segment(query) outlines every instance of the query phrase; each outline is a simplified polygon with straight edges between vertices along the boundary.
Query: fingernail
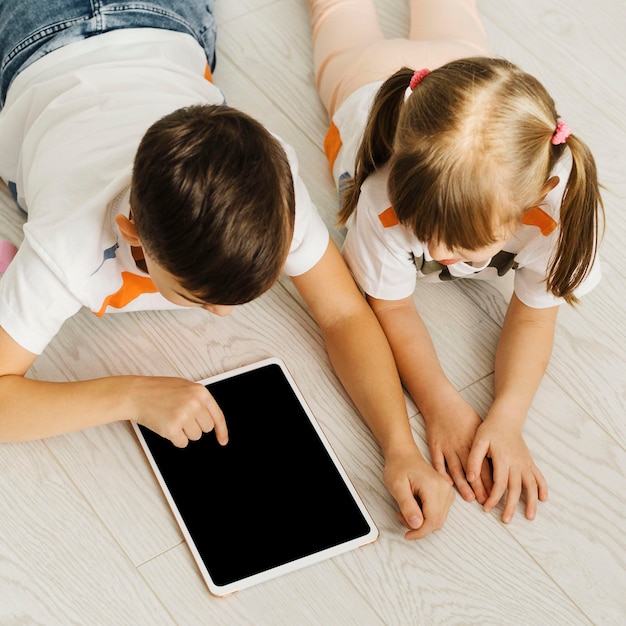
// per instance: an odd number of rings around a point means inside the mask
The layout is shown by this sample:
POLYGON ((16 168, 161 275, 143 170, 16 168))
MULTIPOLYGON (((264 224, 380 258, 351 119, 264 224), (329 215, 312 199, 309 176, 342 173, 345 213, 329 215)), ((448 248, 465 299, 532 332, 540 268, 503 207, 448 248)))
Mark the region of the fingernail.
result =
POLYGON ((408 521, 409 525, 413 528, 418 528, 420 527, 422 523, 422 519, 418 516, 414 516, 408 519, 408 521))
POLYGON ((471 472, 467 474, 467 478, 470 482, 471 481, 475 480, 476 476, 474 472, 471 472))

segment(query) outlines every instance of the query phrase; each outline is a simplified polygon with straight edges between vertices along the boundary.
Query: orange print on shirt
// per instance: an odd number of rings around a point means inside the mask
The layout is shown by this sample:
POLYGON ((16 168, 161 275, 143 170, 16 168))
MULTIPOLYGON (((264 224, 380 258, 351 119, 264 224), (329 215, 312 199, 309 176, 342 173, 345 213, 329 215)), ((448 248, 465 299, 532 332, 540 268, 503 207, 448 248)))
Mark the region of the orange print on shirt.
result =
POLYGON ((554 229, 558 226, 557 222, 539 207, 535 207, 530 209, 523 215, 522 222, 524 225, 535 226, 539 228, 543 236, 547 236, 554 231, 554 229))
POLYGON ((209 82, 213 83, 213 79, 211 70, 209 64, 207 63, 205 68, 204 77, 209 82))
POLYGON ((333 173, 334 163, 342 146, 342 143, 338 127, 332 122, 325 137, 324 144, 324 150, 328 161, 331 174, 333 173))
POLYGON ((103 317, 108 306, 119 309, 122 309, 139 296, 145 293, 156 293, 157 290, 153 282, 149 277, 144 277, 124 271, 121 273, 122 281, 122 285, 118 291, 106 297, 99 312, 94 312, 97 317, 103 317))
POLYGON ((394 209, 391 206, 377 216, 384 228, 387 228, 395 226, 399 224, 399 221, 396 214, 394 209))

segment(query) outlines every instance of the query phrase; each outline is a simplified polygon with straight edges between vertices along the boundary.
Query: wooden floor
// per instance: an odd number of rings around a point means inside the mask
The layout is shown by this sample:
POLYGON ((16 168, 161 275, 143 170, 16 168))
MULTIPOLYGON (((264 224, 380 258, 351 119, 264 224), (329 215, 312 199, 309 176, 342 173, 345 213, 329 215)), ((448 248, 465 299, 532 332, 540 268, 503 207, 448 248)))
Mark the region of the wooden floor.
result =
MULTIPOLYGON (((100 624, 411 625, 456 624, 617 625, 626 623, 626 277, 621 260, 626 242, 626 123, 624 119, 626 92, 626 3, 616 0, 528 0, 524 2, 478 1, 495 54, 507 57, 542 79, 556 100, 562 116, 593 149, 605 187, 608 228, 603 248, 604 280, 577 310, 561 310, 553 358, 525 426, 526 440, 550 485, 550 501, 540 505, 536 521, 526 522, 520 506, 512 524, 503 526, 497 510, 489 514, 457 497, 443 530, 418 543, 406 542, 382 480, 380 450, 331 371, 320 334, 287 280, 224 320, 199 310, 113 315, 100 320, 84 312, 69 321, 31 371, 32 377, 60 381, 127 373, 184 376, 195 380, 272 355, 283 357, 382 533, 377 543, 222 599, 208 594, 129 424, 121 423, 32 443, 0 445, 0 624, 100 624)), ((218 0, 218 64, 215 77, 231 104, 253 114, 297 149, 303 177, 328 225, 333 228, 336 199, 321 148, 327 120, 313 86, 307 6, 304 0, 218 0)), ((491 395, 493 354, 505 308, 506 285, 456 284, 417 286, 423 312, 450 378, 483 411, 491 395)), ((379 0, 381 19, 388 34, 403 34, 408 12, 404 0, 379 0)), ((5 192, 0 203, 0 237, 20 243, 22 222, 5 192)), ((427 455, 422 418, 409 401, 415 437, 427 455)), ((210 484, 197 477, 199 493, 210 493, 210 484)))

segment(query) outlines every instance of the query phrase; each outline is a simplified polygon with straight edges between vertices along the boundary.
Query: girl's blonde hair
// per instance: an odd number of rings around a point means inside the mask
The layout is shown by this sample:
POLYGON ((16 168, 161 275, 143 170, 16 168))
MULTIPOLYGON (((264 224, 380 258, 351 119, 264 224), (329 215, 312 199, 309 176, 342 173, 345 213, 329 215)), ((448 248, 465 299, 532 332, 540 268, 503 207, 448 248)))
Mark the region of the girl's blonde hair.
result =
POLYGON ((492 244, 506 228, 520 223, 524 212, 541 202, 551 172, 568 145, 574 161, 562 201, 558 245, 550 264, 547 287, 550 292, 571 304, 578 302, 573 292, 586 276, 595 258, 600 236, 600 221, 603 211, 595 163, 589 148, 573 134, 567 138, 567 144, 555 145, 551 142, 558 120, 554 102, 538 80, 506 60, 478 57, 453 61, 428 74, 405 101, 405 93, 414 71, 405 67, 390 77, 377 93, 356 159, 355 176, 344 194, 338 222, 344 225, 356 207, 362 184, 369 175, 385 164, 389 165, 388 194, 399 220, 413 231, 420 241, 444 243, 448 248, 477 249, 492 244))

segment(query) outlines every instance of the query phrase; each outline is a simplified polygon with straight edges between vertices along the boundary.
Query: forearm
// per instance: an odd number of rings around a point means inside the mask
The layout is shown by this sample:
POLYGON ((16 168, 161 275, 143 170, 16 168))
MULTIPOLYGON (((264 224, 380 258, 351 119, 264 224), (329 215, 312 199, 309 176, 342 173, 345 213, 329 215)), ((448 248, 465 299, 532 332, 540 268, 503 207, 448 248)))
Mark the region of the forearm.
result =
POLYGON ((454 500, 454 493, 449 480, 438 474, 424 458, 416 444, 409 423, 404 398, 391 350, 373 314, 360 319, 358 324, 360 341, 355 333, 337 328, 324 333, 330 358, 337 373, 381 447, 385 463, 383 477, 387 488, 398 504, 400 510, 399 517, 408 530, 405 539, 419 539, 442 527, 450 506, 454 500))
POLYGON ((496 352, 494 384, 494 407, 506 408, 505 413, 520 422, 521 427, 548 365, 553 346, 554 332, 558 307, 546 309, 532 309, 524 304, 513 294, 507 313, 496 352))
POLYGON ((323 335, 330 360, 336 373, 381 447, 386 460, 411 447, 417 450, 409 424, 404 395, 394 360, 388 342, 376 317, 358 289, 334 243, 330 241, 323 258, 308 272, 291 278, 310 309, 323 335))
POLYGON ((428 330, 410 298, 395 302, 384 301, 370 298, 370 302, 389 342, 402 382, 419 408, 427 422, 430 416, 440 410, 447 397, 456 396, 456 391, 445 374, 441 366, 428 330))
POLYGON ((386 339, 375 317, 368 307, 351 319, 339 324, 322 329, 330 360, 337 375, 381 447, 384 457, 388 458, 394 451, 407 445, 413 446, 414 442, 410 428, 404 396, 392 354, 386 339))
POLYGON ((133 376, 124 377, 104 378, 79 382, 57 383, 33 380, 15 375, 0 376, 0 441, 24 441, 48 437, 81 429, 97 426, 115 421, 133 418, 133 413, 125 389, 132 385, 133 376))

